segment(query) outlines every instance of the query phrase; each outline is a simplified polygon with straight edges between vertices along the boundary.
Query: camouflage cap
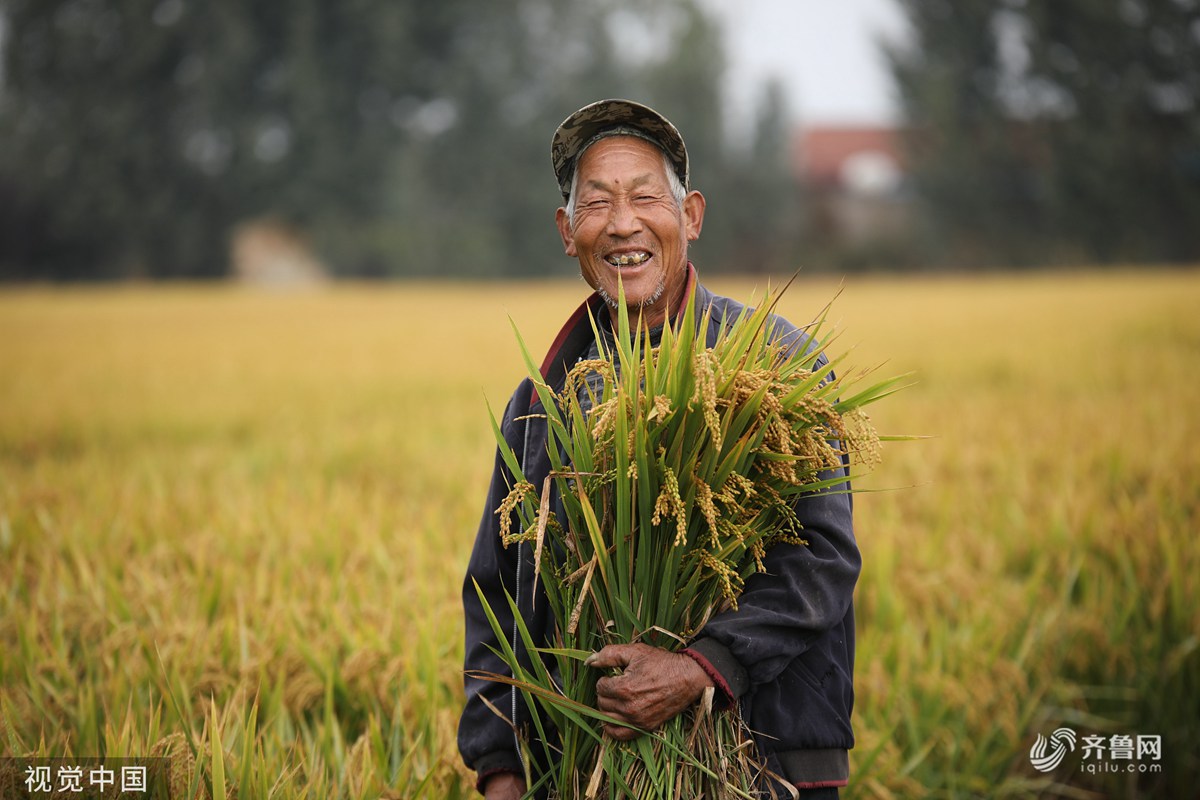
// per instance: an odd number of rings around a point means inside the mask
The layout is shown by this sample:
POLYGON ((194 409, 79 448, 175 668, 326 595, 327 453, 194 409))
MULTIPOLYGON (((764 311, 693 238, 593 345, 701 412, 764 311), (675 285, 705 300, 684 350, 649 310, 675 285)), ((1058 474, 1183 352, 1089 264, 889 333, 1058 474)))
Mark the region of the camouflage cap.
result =
POLYGON ((670 121, 649 107, 632 101, 620 99, 608 99, 592 103, 571 114, 558 127, 552 140, 551 154, 554 171, 565 202, 569 196, 575 165, 579 155, 597 140, 607 135, 634 135, 656 144, 667 155, 684 187, 689 189, 689 168, 687 151, 680 133, 670 121))

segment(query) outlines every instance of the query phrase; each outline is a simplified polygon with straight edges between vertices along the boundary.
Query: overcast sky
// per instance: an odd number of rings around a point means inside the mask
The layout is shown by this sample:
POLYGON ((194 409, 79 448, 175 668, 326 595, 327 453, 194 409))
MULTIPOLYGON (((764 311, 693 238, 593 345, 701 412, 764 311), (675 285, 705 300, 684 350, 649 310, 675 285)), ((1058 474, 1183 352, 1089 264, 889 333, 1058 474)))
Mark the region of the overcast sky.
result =
POLYGON ((894 40, 904 35, 905 21, 897 0, 701 0, 723 22, 729 71, 728 99, 737 109, 753 106, 756 90, 767 75, 776 75, 784 81, 792 114, 800 123, 883 123, 895 121, 897 110, 888 70, 875 40, 881 35, 894 40))

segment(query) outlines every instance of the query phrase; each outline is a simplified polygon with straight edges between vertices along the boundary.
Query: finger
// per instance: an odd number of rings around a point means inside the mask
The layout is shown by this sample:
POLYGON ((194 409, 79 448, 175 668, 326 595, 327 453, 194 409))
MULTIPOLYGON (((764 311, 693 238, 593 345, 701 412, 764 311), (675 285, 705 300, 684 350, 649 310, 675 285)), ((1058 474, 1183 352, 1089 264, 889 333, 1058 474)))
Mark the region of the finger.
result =
POLYGON ((613 677, 607 677, 598 679, 596 685, 597 699, 606 700, 611 704, 619 700, 622 701, 626 700, 628 692, 624 689, 629 681, 624 680, 622 676, 617 676, 613 677))
POLYGON ((612 738, 620 741, 627 742, 636 738, 640 735, 638 731, 630 728, 609 724, 605 724, 603 727, 605 733, 612 738))
POLYGON ((622 702, 609 698, 599 697, 597 703, 597 709, 617 722, 603 722, 604 729, 627 727, 618 724, 622 722, 632 724, 634 722, 629 718, 625 712, 625 708, 622 702))
POLYGON ((627 723, 632 723, 637 710, 630 702, 628 698, 622 696, 598 694, 596 702, 596 708, 603 713, 627 723))
POLYGON ((599 651, 590 655, 584 662, 586 666, 600 668, 623 668, 629 665, 636 651, 634 645, 622 644, 614 644, 606 646, 599 651))

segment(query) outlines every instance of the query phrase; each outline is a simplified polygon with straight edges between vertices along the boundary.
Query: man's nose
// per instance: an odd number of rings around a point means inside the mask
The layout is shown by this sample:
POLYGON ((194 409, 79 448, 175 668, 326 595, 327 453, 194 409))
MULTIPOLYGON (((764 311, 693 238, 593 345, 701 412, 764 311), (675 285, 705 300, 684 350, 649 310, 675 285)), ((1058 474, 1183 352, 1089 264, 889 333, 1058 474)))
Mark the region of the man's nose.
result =
POLYGON ((641 231, 641 221, 632 203, 626 200, 616 200, 611 207, 607 234, 615 237, 626 238, 641 231))

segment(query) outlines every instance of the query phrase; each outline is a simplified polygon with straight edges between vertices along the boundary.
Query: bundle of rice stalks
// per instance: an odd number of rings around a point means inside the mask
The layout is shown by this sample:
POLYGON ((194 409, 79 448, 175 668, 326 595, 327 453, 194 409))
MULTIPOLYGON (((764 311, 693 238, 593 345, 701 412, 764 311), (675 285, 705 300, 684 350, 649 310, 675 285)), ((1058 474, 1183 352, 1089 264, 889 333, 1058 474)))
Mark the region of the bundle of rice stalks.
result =
POLYGON ((483 600, 511 676, 482 676, 518 687, 532 710, 532 726, 525 738, 526 754, 551 767, 539 780, 555 798, 720 798, 751 797, 762 773, 750 737, 734 711, 711 713, 704 703, 626 744, 604 736, 600 723, 624 724, 595 710, 597 671, 583 664, 590 654, 608 644, 639 642, 672 650, 682 649, 715 613, 736 607, 747 576, 760 569, 766 549, 783 542, 804 544, 804 532, 792 507, 802 494, 817 491, 850 491, 843 467, 851 458, 868 467, 878 461, 880 440, 861 408, 897 389, 903 378, 888 379, 840 399, 849 387, 819 355, 827 341, 820 338, 824 316, 803 336, 775 337, 771 298, 725 327, 712 348, 706 341, 710 313, 689 303, 680 318, 665 327, 658 347, 646 346, 642 333, 631 334, 625 307, 620 303, 614 351, 576 366, 558 393, 543 381, 522 342, 521 348, 547 417, 552 472, 540 488, 528 483, 493 419, 501 452, 517 481, 499 511, 506 543, 529 540, 556 624, 553 642, 535 641, 513 606, 523 647, 542 658, 521 659, 483 600), (523 523, 520 534, 507 525, 514 510, 523 523), (601 371, 603 383, 586 381, 588 371, 601 371))

